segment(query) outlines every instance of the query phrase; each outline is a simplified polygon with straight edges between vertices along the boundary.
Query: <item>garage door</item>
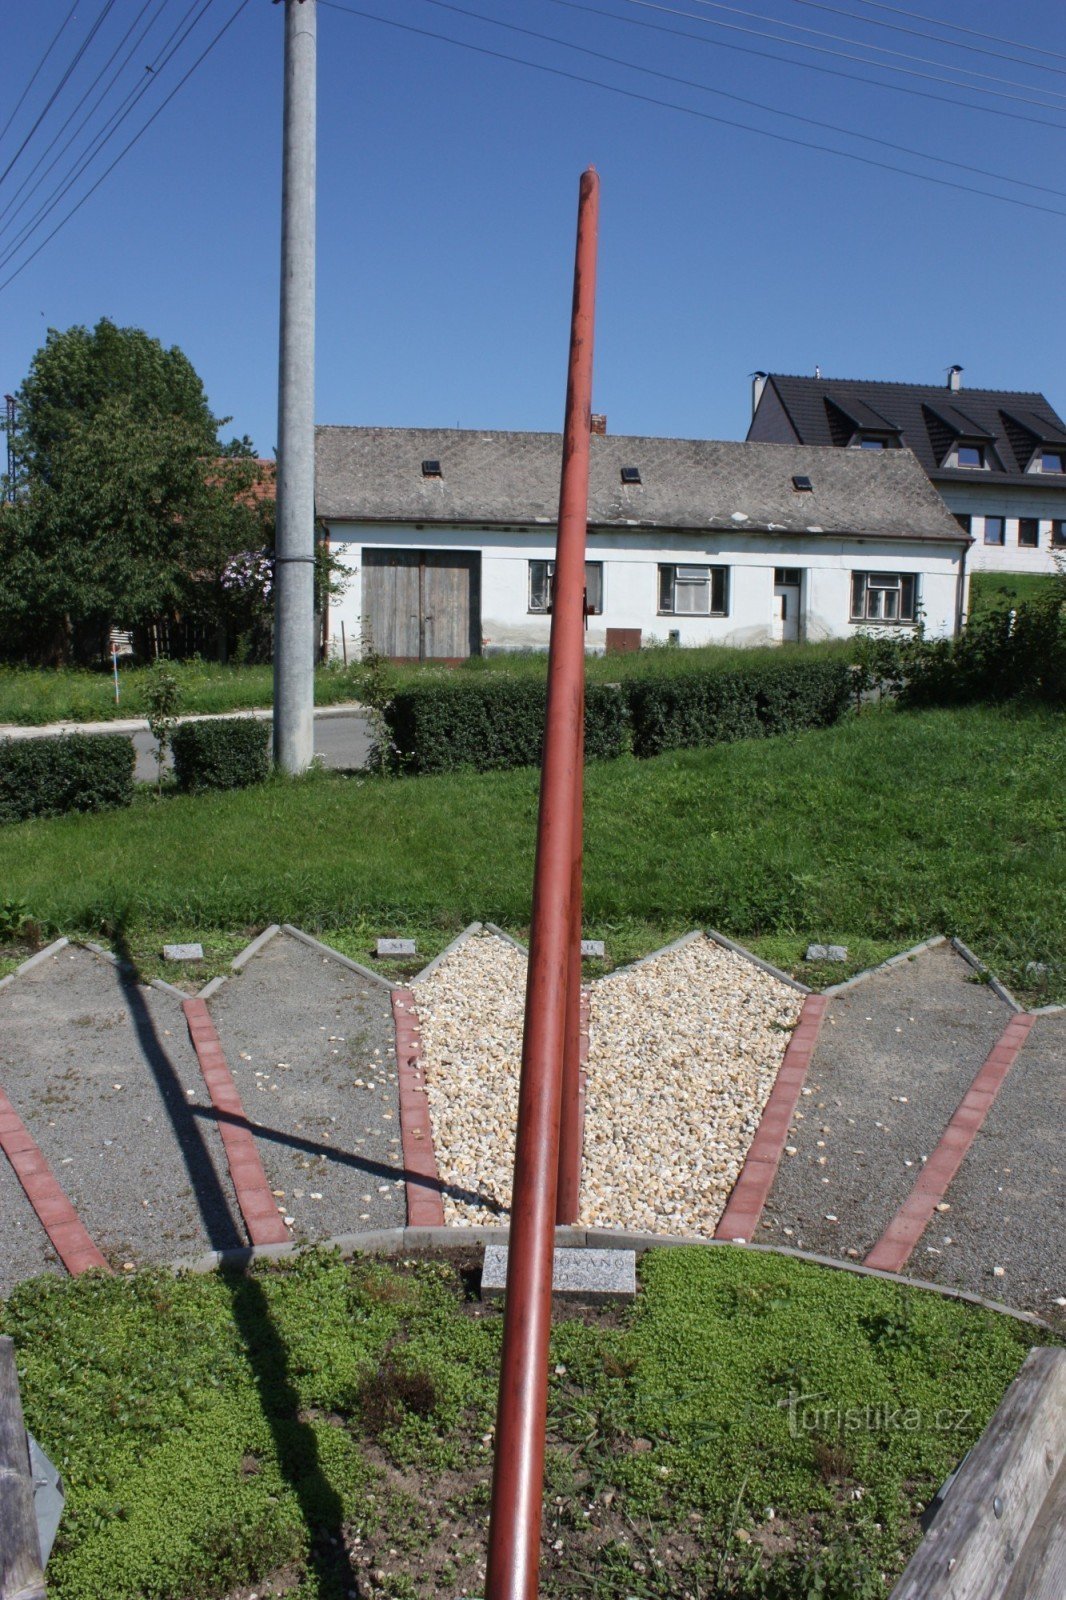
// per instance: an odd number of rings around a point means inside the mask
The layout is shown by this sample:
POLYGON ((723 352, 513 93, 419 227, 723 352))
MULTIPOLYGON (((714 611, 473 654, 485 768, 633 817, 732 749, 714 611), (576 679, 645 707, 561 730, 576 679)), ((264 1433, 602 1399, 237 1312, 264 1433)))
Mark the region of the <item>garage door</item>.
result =
POLYGON ((476 553, 364 549, 362 553, 362 610, 364 635, 380 654, 399 660, 459 660, 480 652, 480 555, 476 553))

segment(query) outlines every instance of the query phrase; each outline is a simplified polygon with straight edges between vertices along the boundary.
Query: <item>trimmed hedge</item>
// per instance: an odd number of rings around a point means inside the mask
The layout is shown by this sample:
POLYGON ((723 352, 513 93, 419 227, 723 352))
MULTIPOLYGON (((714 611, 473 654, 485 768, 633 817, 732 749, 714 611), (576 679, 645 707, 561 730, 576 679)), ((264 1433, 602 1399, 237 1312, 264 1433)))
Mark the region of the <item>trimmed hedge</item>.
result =
MULTIPOLYGON (((419 774, 470 768, 484 771, 540 764, 545 714, 546 681, 488 674, 473 681, 446 679, 428 681, 397 693, 382 711, 388 739, 387 764, 400 773, 419 774)), ((626 710, 622 691, 614 686, 591 684, 586 686, 585 753, 588 760, 613 758, 622 753, 625 745, 626 710)))
POLYGON ((55 737, 0 742, 0 822, 15 822, 38 816, 49 816, 71 811, 87 812, 129 805, 133 797, 134 747, 129 737, 119 734, 73 734, 55 737))
POLYGON ((722 672, 701 671, 635 680, 627 685, 634 754, 647 758, 675 748, 699 747, 746 738, 768 736, 828 726, 839 719, 849 704, 850 670, 846 663, 836 660, 805 661, 792 659, 776 663, 759 663, 722 672))
POLYGON ((270 723, 248 718, 220 718, 179 724, 171 736, 175 776, 179 789, 190 792, 208 789, 229 789, 242 787, 266 780, 270 770, 269 752, 271 732, 270 723))
MULTIPOLYGON (((755 664, 726 671, 702 669, 632 678, 617 686, 590 683, 586 689, 586 759, 608 759, 620 755, 631 740, 636 756, 653 756, 663 751, 826 726, 840 718, 849 703, 850 668, 841 660, 788 661, 755 664)), ((485 771, 540 763, 546 692, 545 680, 486 675, 474 680, 434 679, 400 691, 384 709, 390 767, 402 773, 431 773, 470 767, 485 771)))

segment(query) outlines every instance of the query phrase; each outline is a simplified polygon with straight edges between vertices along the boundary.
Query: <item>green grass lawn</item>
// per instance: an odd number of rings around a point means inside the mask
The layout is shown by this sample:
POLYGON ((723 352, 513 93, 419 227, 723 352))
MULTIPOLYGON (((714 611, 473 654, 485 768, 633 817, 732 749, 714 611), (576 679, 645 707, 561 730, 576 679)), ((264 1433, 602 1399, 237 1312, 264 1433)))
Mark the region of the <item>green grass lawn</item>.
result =
MULTIPOLYGON (((796 950, 808 939, 856 945, 865 958, 939 932, 960 935, 1006 981, 1023 990, 1027 961, 1061 964, 1066 857, 1062 797, 1066 783, 1066 727, 1060 715, 981 708, 902 713, 888 707, 803 735, 589 765, 586 783, 586 925, 622 960, 693 926, 710 925, 740 940, 796 950)), ((0 829, 0 898, 17 901, 48 930, 122 934, 137 954, 159 946, 163 932, 226 936, 286 919, 364 953, 375 934, 416 932, 428 949, 476 918, 521 930, 528 922, 539 772, 525 770, 396 780, 316 774, 242 791, 198 797, 141 797, 130 810, 27 822, 0 829)))
MULTIPOLYGON (((141 690, 148 672, 145 668, 119 666, 120 698, 117 704, 111 672, 70 669, 42 670, 0 667, 0 724, 37 725, 61 721, 86 722, 145 716, 141 690)), ((210 662, 192 661, 170 663, 181 689, 180 714, 215 714, 228 711, 268 707, 273 704, 273 670, 271 666, 229 666, 210 662)), ((315 673, 315 702, 320 705, 358 699, 359 679, 336 668, 320 668, 315 673)))
MULTIPOLYGON (((36 1279, 0 1304, 0 1332, 14 1336, 27 1423, 62 1473, 68 1500, 48 1572, 53 1600, 217 1600, 256 1589, 301 1600, 342 1600, 352 1594, 414 1600, 481 1593, 501 1315, 472 1299, 468 1276, 441 1262, 386 1263, 313 1252, 287 1267, 178 1279, 156 1270, 125 1278, 36 1279)), ((636 1308, 560 1318, 553 1329, 541 1593, 555 1600, 586 1594, 596 1600, 798 1600, 881 1600, 918 1539, 917 1514, 979 1434, 1039 1333, 1009 1318, 930 1294, 778 1257, 720 1248, 652 1252, 642 1259, 636 1308)))
POLYGON ((970 575, 970 615, 977 615, 992 608, 1009 604, 1013 605, 1038 599, 1049 592, 1056 579, 1049 575, 1023 573, 1019 574, 988 572, 981 572, 970 575))
MULTIPOLYGON (((0 724, 37 725, 60 721, 94 721, 144 715, 141 693, 147 669, 120 666, 120 701, 116 704, 111 670, 0 668, 0 724)), ((180 682, 182 714, 218 714, 226 711, 270 707, 273 702, 273 670, 271 666, 239 666, 191 660, 169 664, 180 682)), ((657 648, 622 656, 588 658, 588 675, 591 681, 617 681, 638 673, 669 673, 695 666, 723 670, 738 663, 796 653, 806 658, 848 655, 851 646, 844 640, 820 645, 741 650, 718 647, 688 650, 657 648)), ((528 652, 472 659, 457 667, 412 664, 383 668, 384 683, 398 686, 436 675, 480 676, 486 672, 546 677, 547 652, 528 652)), ((359 699, 367 687, 366 672, 357 662, 346 671, 337 664, 315 670, 315 699, 318 706, 359 699)))

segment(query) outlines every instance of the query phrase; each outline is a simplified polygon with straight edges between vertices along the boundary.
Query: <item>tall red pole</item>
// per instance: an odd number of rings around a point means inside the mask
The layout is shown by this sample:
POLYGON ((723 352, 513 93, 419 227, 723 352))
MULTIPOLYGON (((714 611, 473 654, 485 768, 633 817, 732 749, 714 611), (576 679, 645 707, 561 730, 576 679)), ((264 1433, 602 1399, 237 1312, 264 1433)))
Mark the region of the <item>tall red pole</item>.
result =
POLYGON ((562 1078, 556 1223, 562 1225, 575 1224, 579 1217, 582 1140, 580 1085, 581 1065, 581 989, 582 973, 581 944, 582 930, 584 717, 582 704, 576 759, 577 772, 573 821, 570 930, 562 1078))
POLYGON ((599 179, 591 168, 581 176, 545 730, 511 1216, 506 1305, 497 1418, 486 1593, 489 1600, 537 1600, 539 1564, 561 1089, 574 860, 573 841, 584 682, 584 576, 599 179))

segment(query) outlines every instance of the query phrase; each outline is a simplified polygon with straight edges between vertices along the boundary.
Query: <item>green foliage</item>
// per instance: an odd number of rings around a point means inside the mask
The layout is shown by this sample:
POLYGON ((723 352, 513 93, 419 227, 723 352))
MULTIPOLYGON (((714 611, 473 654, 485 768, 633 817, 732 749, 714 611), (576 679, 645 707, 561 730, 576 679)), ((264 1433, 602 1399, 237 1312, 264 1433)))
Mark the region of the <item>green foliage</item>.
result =
POLYGON ((778 662, 760 662, 723 672, 692 672, 629 680, 625 685, 632 722, 634 754, 645 758, 672 749, 704 746, 829 726, 842 716, 848 701, 849 675, 845 662, 834 660, 805 660, 796 657, 778 662))
POLYGON ((179 789, 186 791, 241 788, 264 781, 269 774, 270 723, 250 718, 222 718, 181 724, 172 734, 175 776, 179 789))
POLYGON ((972 616, 958 639, 915 640, 906 653, 901 701, 908 706, 945 705, 1020 700, 1041 702, 1058 707, 1066 706, 1066 585, 1055 579, 1043 598, 1022 603, 1012 609, 1006 604, 990 607, 972 616))
POLYGON ((9 823, 71 811, 87 812, 131 804, 133 796, 134 750, 129 737, 116 734, 72 734, 60 737, 0 742, 0 822, 9 823))
POLYGON ((255 462, 238 453, 220 463, 215 428, 199 378, 180 350, 167 350, 140 330, 119 328, 104 319, 92 332, 82 327, 50 332, 18 394, 14 441, 19 496, 0 521, 0 630, 7 658, 47 661, 97 657, 109 625, 136 629, 179 613, 213 619, 224 609, 223 570, 234 553, 261 545, 268 507, 250 493, 258 474, 255 462))
MULTIPOLYGON (((445 678, 425 681, 397 693, 382 709, 388 737, 387 765, 404 773, 445 772, 467 767, 483 771, 539 764, 543 738, 546 692, 544 681, 487 673, 475 679, 445 678)), ((585 759, 609 759, 622 753, 624 736, 624 702, 616 687, 589 684, 586 691, 585 726, 585 759)))
MULTIPOLYGON (((128 716, 130 704, 136 706, 152 668, 119 664, 122 701, 116 706, 110 671, 69 668, 37 669, 0 665, 0 722, 31 726, 57 721, 106 720, 128 716)), ((234 710, 270 707, 273 697, 273 675, 271 666, 236 666, 194 658, 186 661, 170 661, 167 668, 179 681, 183 713, 213 715, 234 710)), ((345 671, 332 665, 315 669, 315 704, 322 705, 363 699, 365 685, 358 665, 345 671)))
MULTIPOLYGON (((1066 723, 1052 711, 979 708, 903 713, 889 706, 817 731, 656 757, 590 763, 586 776, 585 917, 608 940, 654 948, 664 935, 710 924, 745 942, 766 935, 891 942, 895 950, 937 932, 959 935, 1009 984, 1023 987, 1027 961, 1050 963, 1057 998, 1061 988, 1062 898, 1066 845, 1061 799, 1066 778, 1066 723)), ((176 796, 163 808, 147 800, 118 816, 58 818, 0 832, 0 880, 6 893, 31 902, 38 920, 63 932, 94 932, 121 919, 131 933, 180 925, 207 933, 289 920, 312 931, 362 927, 368 935, 394 927, 426 926, 450 935, 475 918, 520 930, 529 923, 539 772, 527 768, 496 773, 446 773, 404 782, 323 774, 242 793, 176 796), (270 849, 249 849, 249 838, 267 835, 270 849)))
MULTIPOLYGON (((446 1556, 437 1574, 421 1562, 444 1512, 463 1543, 459 1564, 482 1552, 501 1319, 497 1312, 471 1317, 458 1271, 442 1263, 391 1263, 315 1252, 246 1274, 41 1277, 0 1302, 0 1332, 14 1338, 27 1423, 62 1472, 69 1499, 48 1571, 54 1600, 208 1600, 282 1577, 279 1592, 332 1600, 358 1586, 341 1549, 344 1534, 359 1534, 370 1566, 388 1569, 374 1592, 425 1596, 455 1591, 457 1567, 446 1556), (424 1504, 389 1484, 426 1484, 424 1504), (442 1504, 443 1476, 458 1475, 452 1501, 442 1504)), ((559 1320, 552 1330, 544 1595, 667 1598, 693 1591, 731 1600, 881 1600, 913 1537, 910 1519, 980 1432, 1035 1337, 1030 1327, 944 1298, 776 1257, 716 1248, 652 1252, 641 1259, 642 1293, 628 1319, 559 1320), (764 1525, 769 1505, 787 1553, 770 1559, 735 1535, 764 1525), (795 1393, 817 1394, 830 1409, 812 1426, 795 1393), (852 1407, 867 1419, 860 1429, 836 1424, 852 1407), (557 1534, 566 1550, 557 1561, 548 1546, 557 1534), (918 1416, 917 1428, 892 1421, 904 1412, 918 1416)))
POLYGON ((141 695, 151 734, 156 741, 157 787, 161 789, 163 764, 171 741, 181 703, 181 688, 177 677, 163 658, 158 658, 149 671, 141 688, 141 695))

